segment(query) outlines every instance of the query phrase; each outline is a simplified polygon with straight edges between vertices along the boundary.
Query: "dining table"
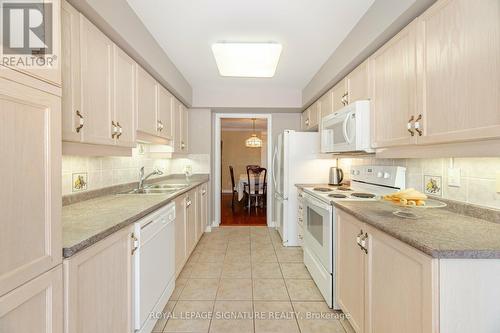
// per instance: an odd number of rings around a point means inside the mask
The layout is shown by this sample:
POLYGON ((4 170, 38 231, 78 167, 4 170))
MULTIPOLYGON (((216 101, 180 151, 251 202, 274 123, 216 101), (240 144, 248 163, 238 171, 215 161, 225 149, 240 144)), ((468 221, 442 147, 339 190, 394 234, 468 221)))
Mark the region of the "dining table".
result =
MULTIPOLYGON (((248 183, 248 178, 247 174, 241 174, 238 181, 237 187, 238 197, 238 201, 239 201, 243 200, 244 196, 245 188, 247 187, 248 183)), ((259 181, 259 193, 263 193, 263 187, 264 183, 263 179, 263 175, 261 173, 260 177, 262 181, 259 181)), ((257 175, 251 175, 250 178, 251 183, 255 180, 256 176, 257 175)))

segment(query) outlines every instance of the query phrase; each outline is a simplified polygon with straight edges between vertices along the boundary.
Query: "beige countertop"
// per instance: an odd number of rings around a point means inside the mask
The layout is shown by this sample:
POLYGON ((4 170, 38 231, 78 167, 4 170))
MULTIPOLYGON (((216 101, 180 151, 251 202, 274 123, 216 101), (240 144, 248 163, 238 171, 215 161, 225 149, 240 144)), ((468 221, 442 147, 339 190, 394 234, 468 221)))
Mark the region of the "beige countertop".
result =
MULTIPOLYGON (((111 194, 79 202, 64 206, 62 210, 63 240, 63 258, 69 257, 128 225, 137 221, 143 217, 167 204, 177 197, 200 185, 209 181, 209 175, 193 175, 189 182, 189 186, 177 192, 169 194, 141 195, 129 195, 111 194)), ((186 183, 185 179, 171 178, 160 183, 186 183)))

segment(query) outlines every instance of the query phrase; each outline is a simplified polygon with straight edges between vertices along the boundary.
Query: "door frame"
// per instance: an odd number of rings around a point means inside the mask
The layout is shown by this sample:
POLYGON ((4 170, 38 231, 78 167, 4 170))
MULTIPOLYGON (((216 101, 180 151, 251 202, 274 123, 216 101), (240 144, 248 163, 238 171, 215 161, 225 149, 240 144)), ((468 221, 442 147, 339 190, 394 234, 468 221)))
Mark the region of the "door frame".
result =
MULTIPOLYGON (((212 227, 218 227, 221 222, 221 144, 221 119, 228 118, 248 118, 267 119, 267 182, 269 183, 274 175, 272 173, 272 153, 273 149, 272 136, 272 114, 254 114, 232 113, 215 113, 214 163, 214 179, 213 194, 215 211, 214 212, 214 221, 212 221, 212 227)), ((267 191, 267 197, 266 222, 268 227, 273 226, 272 214, 273 210, 272 203, 273 191, 272 186, 268 186, 267 191)))

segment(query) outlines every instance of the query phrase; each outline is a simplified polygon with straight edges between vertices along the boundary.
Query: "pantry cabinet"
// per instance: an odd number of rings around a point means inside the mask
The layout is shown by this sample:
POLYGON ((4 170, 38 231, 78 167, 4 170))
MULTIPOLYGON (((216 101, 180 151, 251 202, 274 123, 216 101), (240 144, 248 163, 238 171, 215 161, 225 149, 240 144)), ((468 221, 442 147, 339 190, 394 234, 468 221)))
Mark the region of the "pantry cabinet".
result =
POLYGON ((50 85, 29 77, 30 85, 38 86, 38 90, 15 81, 25 75, 4 67, 0 72, 0 151, 2 176, 0 180, 0 210, 1 214, 0 233, 0 296, 47 271, 61 263, 62 236, 61 211, 61 97, 44 91, 43 88, 50 85))
POLYGON ((416 87, 416 22, 414 21, 407 26, 388 42, 372 55, 369 61, 369 66, 371 74, 371 87, 372 143, 375 148, 403 145, 407 145, 415 142, 415 130, 411 129, 412 122, 416 120, 415 115, 417 114, 416 87))
POLYGON ((438 261, 341 211, 337 215, 337 250, 336 254, 337 274, 336 288, 338 304, 342 310, 350 315, 349 320, 356 333, 397 333, 402 332, 417 333, 438 332, 438 310, 439 306, 437 302, 438 288, 437 267, 438 261))
POLYGON ((442 143, 496 138, 500 138, 500 2, 496 0, 473 1, 463 0, 443 0, 438 2, 420 16, 417 21, 418 29, 418 95, 419 107, 414 116, 422 117, 419 123, 421 127, 417 139, 419 144, 442 143))
POLYGON ((20 287, 0 297, 0 332, 11 333, 63 333, 63 292, 62 271, 61 264, 55 268, 39 276, 20 287))
POLYGON ((64 333, 82 333, 93 332, 97 333, 118 332, 132 332, 132 273, 133 227, 130 226, 119 231, 64 261, 64 298, 66 303, 64 317, 64 333))

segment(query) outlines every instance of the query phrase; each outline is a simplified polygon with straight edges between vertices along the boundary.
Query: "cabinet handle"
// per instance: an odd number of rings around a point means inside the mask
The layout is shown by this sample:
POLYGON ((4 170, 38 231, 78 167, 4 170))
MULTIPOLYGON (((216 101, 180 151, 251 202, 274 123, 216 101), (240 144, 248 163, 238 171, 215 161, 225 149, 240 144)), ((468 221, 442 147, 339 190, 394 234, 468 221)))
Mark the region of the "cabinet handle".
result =
POLYGON ((202 195, 205 195, 206 194, 206 190, 202 190, 202 195))
POLYGON ((303 236, 299 234, 298 237, 299 240, 303 240, 303 236))
POLYGON ((367 244, 366 242, 368 238, 368 234, 366 232, 365 234, 361 239, 359 244, 360 248, 365 252, 366 255, 368 253, 367 244))
POLYGON ((420 122, 422 119, 422 114, 419 114, 419 115, 415 121, 414 124, 415 131, 417 132, 419 136, 422 136, 423 134, 423 132, 421 128, 420 122))
POLYGON ((161 120, 158 120, 157 123, 157 131, 161 132, 163 130, 164 126, 161 120))
POLYGON ((118 128, 114 121, 111 122, 112 126, 113 132, 111 136, 114 139, 117 134, 118 130, 118 128))
POLYGON ((118 138, 116 139, 119 139, 123 132, 123 130, 120 124, 118 123, 120 122, 117 122, 118 132, 116 137, 118 138))
POLYGON ((306 125, 309 126, 309 118, 307 118, 305 122, 306 125))
POLYGON ((413 129, 413 125, 412 123, 415 119, 413 115, 412 115, 409 120, 407 124, 407 129, 409 133, 410 133, 412 137, 416 134, 415 133, 413 129))
POLYGON ((131 236, 133 249, 132 247, 132 249, 131 254, 134 255, 136 251, 139 247, 139 242, 136 236, 132 232, 131 236))
POLYGON ((84 118, 78 109, 77 111, 76 109, 76 114, 79 118, 79 124, 76 128, 76 131, 78 134, 83 127, 84 125, 84 118))
POLYGON ((184 150, 185 148, 185 144, 182 140, 181 142, 181 149, 184 150))

